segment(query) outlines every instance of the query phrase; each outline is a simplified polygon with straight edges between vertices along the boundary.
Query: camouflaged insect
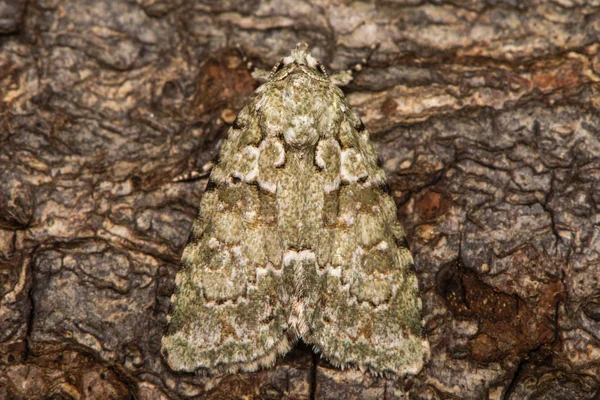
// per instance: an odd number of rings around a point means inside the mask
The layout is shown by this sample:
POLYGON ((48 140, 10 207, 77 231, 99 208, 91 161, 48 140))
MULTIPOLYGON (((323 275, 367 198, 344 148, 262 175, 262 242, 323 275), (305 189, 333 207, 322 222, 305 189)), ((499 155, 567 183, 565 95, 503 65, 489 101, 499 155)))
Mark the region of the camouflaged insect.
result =
POLYGON ((429 353, 429 346, 423 335, 417 282, 403 229, 397 220, 395 203, 387 192, 384 172, 378 165, 367 131, 355 111, 351 109, 341 90, 331 82, 321 66, 307 51, 307 45, 299 45, 273 69, 269 81, 257 89, 249 104, 240 112, 223 146, 200 205, 200 213, 183 256, 183 268, 177 277, 168 330, 162 340, 162 352, 172 370, 251 371, 274 364, 276 357, 289 351, 299 339, 311 345, 333 364, 342 368, 350 366, 376 373, 414 374, 420 371, 429 353))

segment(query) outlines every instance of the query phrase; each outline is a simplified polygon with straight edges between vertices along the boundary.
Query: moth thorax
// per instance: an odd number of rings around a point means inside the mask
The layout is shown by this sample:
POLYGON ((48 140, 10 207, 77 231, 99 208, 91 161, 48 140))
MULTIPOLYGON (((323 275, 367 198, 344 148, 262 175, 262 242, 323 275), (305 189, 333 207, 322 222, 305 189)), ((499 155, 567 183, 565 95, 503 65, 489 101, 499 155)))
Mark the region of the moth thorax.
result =
POLYGON ((319 134, 315 127, 315 120, 313 116, 307 115, 301 115, 293 117, 289 127, 283 132, 284 140, 291 148, 300 149, 315 146, 319 138, 319 134))

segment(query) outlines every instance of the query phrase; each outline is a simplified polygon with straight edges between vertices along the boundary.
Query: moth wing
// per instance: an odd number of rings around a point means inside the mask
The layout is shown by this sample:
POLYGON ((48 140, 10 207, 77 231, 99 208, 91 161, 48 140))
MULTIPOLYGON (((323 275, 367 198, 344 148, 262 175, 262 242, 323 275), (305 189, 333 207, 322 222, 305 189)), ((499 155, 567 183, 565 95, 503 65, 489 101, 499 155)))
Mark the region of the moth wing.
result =
MULTIPOLYGON (((334 206, 325 207, 323 218, 326 223, 323 234, 330 243, 331 251, 318 259, 319 283, 313 290, 319 291, 318 307, 312 307, 312 315, 308 318, 309 330, 303 334, 304 340, 312 344, 335 365, 352 365, 378 373, 415 374, 419 372, 429 354, 429 346, 422 333, 421 307, 412 256, 408 248, 403 229, 397 219, 395 202, 386 191, 385 172, 377 165, 377 158, 369 139, 369 134, 355 112, 347 106, 337 140, 341 145, 325 160, 316 159, 332 172, 332 180, 337 164, 339 169, 339 188, 325 195, 334 206)), ((325 144, 325 140, 319 144, 318 149, 325 144)))
POLYGON ((271 217, 273 212, 274 196, 258 189, 254 183, 261 151, 257 146, 260 141, 258 127, 247 124, 242 126, 250 105, 242 111, 223 146, 219 161, 213 170, 209 184, 201 202, 199 218, 194 223, 191 240, 185 249, 182 261, 183 266, 176 280, 176 291, 172 298, 172 310, 168 329, 162 340, 162 353, 173 370, 193 371, 204 368, 234 372, 238 370, 251 371, 274 363, 277 355, 287 352, 297 339, 288 332, 289 304, 293 291, 291 280, 281 269, 282 251, 274 228, 275 219, 271 217))

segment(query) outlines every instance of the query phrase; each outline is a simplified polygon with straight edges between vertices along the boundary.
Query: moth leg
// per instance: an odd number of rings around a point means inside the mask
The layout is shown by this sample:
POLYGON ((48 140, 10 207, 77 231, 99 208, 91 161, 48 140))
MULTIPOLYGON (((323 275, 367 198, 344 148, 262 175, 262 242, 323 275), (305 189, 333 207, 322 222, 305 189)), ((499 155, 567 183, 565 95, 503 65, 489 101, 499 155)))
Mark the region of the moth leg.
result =
POLYGON ((259 68, 255 67, 253 63, 249 59, 242 47, 238 42, 235 47, 238 52, 239 52, 243 62, 244 62, 253 79, 260 83, 264 83, 269 80, 273 70, 266 70, 259 68))
POLYGON ((347 86, 354 78, 354 74, 360 72, 365 66, 369 64, 371 58, 380 46, 380 44, 378 43, 370 46, 368 54, 357 63, 353 65, 350 69, 346 70, 340 71, 330 76, 330 81, 334 84, 339 87, 347 86))
POLYGON ((183 172, 182 174, 178 175, 172 179, 172 182, 176 183, 194 181, 205 178, 209 177, 211 171, 214 165, 212 161, 203 165, 201 169, 196 171, 196 169, 183 172))

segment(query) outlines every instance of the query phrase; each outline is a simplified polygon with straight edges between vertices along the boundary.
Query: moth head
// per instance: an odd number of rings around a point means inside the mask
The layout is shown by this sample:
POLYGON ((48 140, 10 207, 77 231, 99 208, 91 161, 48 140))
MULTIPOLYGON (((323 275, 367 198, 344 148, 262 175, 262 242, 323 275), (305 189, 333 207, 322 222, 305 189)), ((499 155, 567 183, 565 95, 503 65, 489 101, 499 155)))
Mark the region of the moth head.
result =
POLYGON ((292 50, 290 55, 284 58, 274 66, 269 76, 268 80, 274 79, 277 73, 281 70, 285 70, 284 74, 280 75, 278 79, 282 79, 298 67, 313 78, 320 80, 328 80, 328 76, 326 71, 322 64, 308 52, 308 44, 303 42, 297 43, 295 49, 292 50))
POLYGON ((317 68, 320 64, 308 51, 308 44, 303 42, 296 44, 296 48, 291 51, 291 54, 283 59, 283 66, 288 65, 294 63, 301 65, 306 65, 313 68, 317 68))

